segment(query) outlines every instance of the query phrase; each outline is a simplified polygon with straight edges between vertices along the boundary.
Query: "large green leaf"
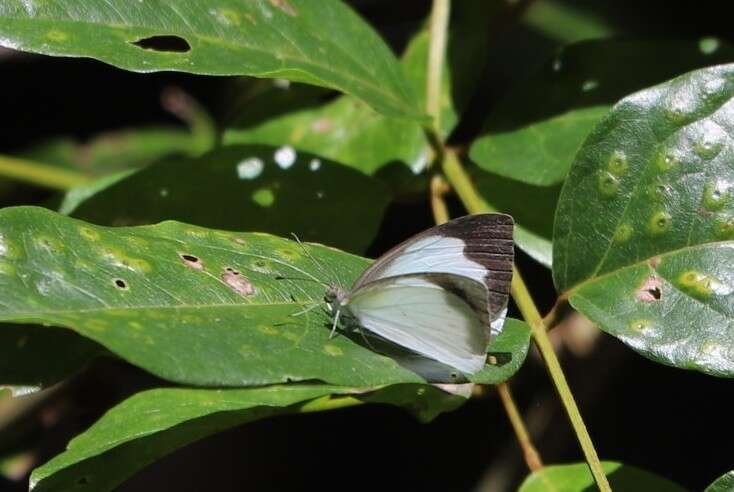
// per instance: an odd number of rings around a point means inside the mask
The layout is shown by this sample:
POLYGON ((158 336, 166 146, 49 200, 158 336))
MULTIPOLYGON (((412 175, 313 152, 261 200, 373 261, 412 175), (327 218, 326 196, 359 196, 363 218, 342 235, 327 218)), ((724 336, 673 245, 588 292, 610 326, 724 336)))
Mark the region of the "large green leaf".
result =
POLYGON ((347 388, 322 385, 289 385, 263 388, 217 390, 182 388, 153 389, 136 394, 113 408, 89 429, 71 441, 65 451, 33 472, 30 489, 36 491, 65 491, 72 490, 102 492, 112 490, 127 478, 156 460, 182 446, 230 427, 274 415, 296 412, 306 412, 334 406, 320 397, 342 399, 346 403, 375 399, 402 405, 397 393, 410 397, 409 406, 419 403, 434 414, 454 408, 462 403, 463 398, 449 395, 429 386, 403 385, 389 389, 392 395, 383 395, 347 388))
POLYGON ((360 98, 380 112, 401 117, 422 118, 393 54, 375 32, 349 8, 338 0, 247 0, 195 0, 130 2, 126 0, 61 0, 50 2, 8 0, 0 3, 0 44, 16 49, 51 55, 92 57, 125 69, 142 72, 173 70, 212 75, 248 75, 258 77, 278 77, 336 89, 360 98))
POLYGON ((723 475, 717 479, 706 488, 704 492, 731 492, 734 488, 734 471, 730 471, 723 475))
POLYGON ((560 196, 554 231, 554 278, 558 289, 570 297, 570 303, 604 329, 648 357, 664 363, 723 376, 734 376, 734 269, 734 150, 732 139, 734 135, 734 65, 724 65, 696 71, 623 99, 591 134, 580 151, 560 196))
MULTIPOLYGON (((519 492, 589 492, 597 490, 594 480, 586 463, 578 463, 576 464, 547 466, 531 474, 519 488, 519 492)), ((665 478, 635 467, 616 462, 602 462, 602 466, 613 490, 628 492, 685 492, 684 488, 665 478)))
MULTIPOLYGON (((327 284, 351 285, 370 261, 319 245, 299 246, 296 242, 260 233, 232 233, 206 229, 170 221, 149 227, 109 228, 95 226, 38 208, 21 207, 0 210, 0 321, 44 323, 68 327, 108 348, 111 352, 167 380, 193 385, 214 386, 263 385, 284 382, 318 380, 333 384, 363 386, 426 381, 393 358, 374 352, 359 334, 330 338, 331 319, 320 306, 327 284)), ((520 365, 527 352, 528 333, 509 333, 527 328, 510 323, 506 340, 498 346, 495 365, 471 378, 475 382, 496 382, 520 365)), ((438 380, 459 381, 449 374, 438 380)))
POLYGON ((66 378, 85 367, 91 359, 106 352, 101 346, 69 330, 61 330, 56 328, 22 325, 0 325, 0 386, 10 386, 23 393, 34 391, 53 384, 66 378))
POLYGON ((314 240, 355 252, 364 252, 374 239, 391 196, 383 183, 351 169, 307 154, 297 153, 290 147, 234 146, 213 151, 198 158, 174 158, 152 165, 129 176, 113 176, 98 184, 72 191, 62 206, 62 211, 94 223, 116 225, 148 224, 168 219, 180 220, 203 226, 234 230, 257 230, 287 236, 294 232, 304 241, 314 240))
MULTIPOLYGON (((241 114, 224 133, 224 144, 251 143, 275 145, 289 144, 300 150, 311 152, 372 174, 385 165, 395 162, 405 163, 417 173, 426 167, 430 147, 422 127, 417 123, 378 114, 354 97, 343 96, 321 106, 301 108, 294 104, 291 111, 279 111, 283 100, 292 103, 295 96, 276 88, 254 98, 242 109, 241 114)), ((502 6, 500 2, 481 0, 459 2, 453 11, 447 54, 448 59, 443 74, 441 105, 441 127, 445 136, 457 125, 459 115, 466 105, 481 73, 482 65, 476 60, 484 60, 488 31, 485 24, 502 6)), ((427 29, 422 29, 410 42, 403 55, 402 66, 413 91, 421 101, 425 98, 429 37, 427 29)), ((309 93, 306 97, 311 101, 314 97, 309 93)))
POLYGON ((617 100, 637 90, 658 83, 692 69, 734 59, 734 49, 710 37, 701 41, 654 41, 602 40, 577 43, 564 48, 535 75, 517 88, 490 113, 483 136, 475 141, 470 150, 471 159, 485 169, 503 176, 535 185, 545 186, 559 183, 564 179, 583 140, 617 100))

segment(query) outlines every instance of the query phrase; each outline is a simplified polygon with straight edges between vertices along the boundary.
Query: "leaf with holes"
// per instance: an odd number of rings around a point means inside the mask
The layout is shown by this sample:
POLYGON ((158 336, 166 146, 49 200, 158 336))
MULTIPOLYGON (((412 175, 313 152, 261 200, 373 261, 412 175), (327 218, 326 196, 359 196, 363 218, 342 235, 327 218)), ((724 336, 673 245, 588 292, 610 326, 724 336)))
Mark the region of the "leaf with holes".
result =
POLYGON ((101 346, 69 330, 36 326, 0 324, 0 386, 12 386, 16 392, 25 394, 54 384, 70 376, 84 368, 92 359, 106 352, 101 346))
POLYGON ((124 69, 141 72, 172 70, 211 75, 247 75, 257 77, 282 78, 336 89, 360 98, 380 112, 394 116, 423 119, 394 56, 372 28, 343 3, 336 0, 256 0, 245 2, 238 0, 199 1, 195 0, 130 2, 126 0, 61 0, 53 2, 30 2, 22 0, 8 0, 0 4, 0 44, 15 49, 57 56, 92 57, 124 69))
POLYGON ((569 297, 571 304, 605 330, 649 358, 673 366, 692 369, 719 376, 734 377, 734 268, 734 139, 734 65, 723 65, 693 72, 623 99, 596 128, 582 147, 562 191, 555 222, 553 275, 557 288, 569 297))
MULTIPOLYGON (((596 489, 594 480, 586 463, 547 466, 531 474, 521 485, 517 492, 578 492, 596 489)), ((628 492, 646 492, 650 491, 663 492, 685 492, 686 489, 663 477, 635 467, 616 462, 602 462, 602 466, 613 490, 618 490, 628 492)))
POLYGON ((286 236, 294 233, 304 241, 314 240, 355 252, 364 252, 374 239, 390 199, 390 193, 380 181, 327 160, 296 152, 292 147, 234 146, 213 151, 198 158, 172 158, 129 175, 107 177, 100 187, 98 183, 71 191, 62 205, 61 211, 98 224, 119 225, 147 224, 169 219, 181 220, 203 226, 233 230, 256 230, 286 236), (355 194, 354 190, 370 190, 355 194))
POLYGON ((731 492, 734 488, 734 471, 730 471, 723 475, 717 479, 706 488, 704 492, 731 492))
MULTIPOLYGON (((417 123, 377 114, 363 103, 353 97, 343 96, 319 107, 296 108, 282 114, 274 114, 272 107, 280 108, 279 100, 293 102, 293 95, 278 88, 274 88, 247 102, 239 117, 225 131, 223 139, 225 144, 252 143, 275 145, 289 144, 299 149, 317 154, 372 174, 386 165, 399 162, 407 165, 416 173, 426 168, 430 146, 422 127, 417 123)), ((481 72, 482 64, 476 61, 484 58, 488 30, 482 23, 495 17, 503 6, 496 2, 476 0, 458 3, 453 12, 448 48, 449 58, 443 73, 441 123, 443 134, 447 136, 458 122, 458 115, 465 107, 481 72)), ((422 29, 410 42, 403 55, 402 64, 408 81, 420 101, 425 99, 429 37, 427 29, 422 29)))
MULTIPOLYGON (((41 208, 21 207, 0 210, 0 321, 48 324, 67 327, 95 341, 126 360, 162 378, 179 383, 204 386, 234 386, 317 380, 332 384, 366 387, 397 383, 424 383, 424 379, 404 365, 404 361, 374 352, 358 333, 330 338, 331 318, 320 308, 326 284, 351 285, 370 261, 319 245, 299 246, 296 242, 260 233, 230 233, 169 221, 157 225, 125 228, 106 228, 71 219, 41 208)), ((497 346, 496 366, 471 378, 476 382, 495 381, 515 371, 527 354, 528 336, 519 334, 507 337, 497 346)))
POLYGON ((455 408, 463 402, 464 398, 450 395, 430 386, 403 385, 387 388, 389 395, 379 389, 372 393, 348 388, 323 385, 289 385, 260 388, 217 390, 184 388, 166 388, 143 391, 118 404, 87 430, 69 443, 67 450, 34 471, 31 477, 31 489, 37 492, 72 490, 102 492, 112 490, 125 480, 143 468, 180 447, 225 429, 270 416, 291 413, 304 413, 377 399, 385 403, 404 405, 398 394, 411 395, 409 406, 417 404, 434 415, 455 408))
POLYGON ((734 60, 734 49, 711 37, 700 41, 651 41, 605 40, 582 42, 565 47, 554 59, 548 61, 538 73, 515 90, 492 111, 486 124, 485 134, 473 143, 470 153, 472 160, 488 171, 533 185, 548 186, 560 183, 565 178, 577 152, 585 138, 616 101, 628 94, 695 68, 734 60))

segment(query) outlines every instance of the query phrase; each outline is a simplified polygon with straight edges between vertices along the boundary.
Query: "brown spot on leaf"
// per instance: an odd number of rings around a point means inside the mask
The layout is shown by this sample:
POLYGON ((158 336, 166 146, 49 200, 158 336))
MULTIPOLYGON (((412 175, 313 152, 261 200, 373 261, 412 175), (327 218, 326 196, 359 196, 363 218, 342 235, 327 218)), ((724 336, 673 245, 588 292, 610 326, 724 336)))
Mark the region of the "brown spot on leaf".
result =
POLYGON ((226 267, 221 279, 236 292, 243 296, 248 296, 255 293, 255 288, 247 278, 238 271, 230 267, 226 267))
POLYGON ((287 0, 269 0, 272 5, 290 16, 294 16, 298 15, 298 13, 294 6, 287 0))
POLYGON ((638 289, 635 294, 637 299, 644 302, 652 302, 659 301, 662 296, 662 282, 655 276, 650 276, 645 281, 638 289))
POLYGON ((661 257, 659 256, 653 256, 648 262, 649 266, 654 269, 656 269, 660 263, 661 259, 661 257))
POLYGON ((322 117, 317 119, 312 123, 311 128, 314 132, 319 133, 325 133, 329 131, 332 127, 332 123, 331 119, 326 117, 322 117))

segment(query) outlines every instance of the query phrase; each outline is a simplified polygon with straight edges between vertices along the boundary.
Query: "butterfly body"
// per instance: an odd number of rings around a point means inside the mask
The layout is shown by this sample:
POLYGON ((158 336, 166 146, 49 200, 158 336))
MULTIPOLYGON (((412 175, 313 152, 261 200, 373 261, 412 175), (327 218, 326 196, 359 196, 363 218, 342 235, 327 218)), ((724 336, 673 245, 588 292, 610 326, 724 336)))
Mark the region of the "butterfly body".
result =
POLYGON ((513 262, 512 217, 502 214, 482 214, 460 218, 432 228, 400 244, 379 258, 359 277, 350 290, 332 287, 326 290, 325 301, 334 320, 332 330, 340 326, 363 329, 385 340, 420 355, 457 369, 466 374, 477 373, 485 365, 487 347, 493 335, 501 330, 506 310, 513 262))

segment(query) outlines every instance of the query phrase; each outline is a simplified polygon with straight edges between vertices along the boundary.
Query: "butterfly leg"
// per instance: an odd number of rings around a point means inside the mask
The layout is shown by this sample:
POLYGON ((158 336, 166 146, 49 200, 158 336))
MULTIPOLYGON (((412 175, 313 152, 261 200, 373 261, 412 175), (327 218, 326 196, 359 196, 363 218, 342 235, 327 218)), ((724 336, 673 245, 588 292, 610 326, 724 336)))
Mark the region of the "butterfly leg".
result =
POLYGON ((336 330, 338 326, 338 323, 341 312, 341 310, 337 310, 335 315, 333 324, 329 339, 332 339, 335 334, 336 330))

